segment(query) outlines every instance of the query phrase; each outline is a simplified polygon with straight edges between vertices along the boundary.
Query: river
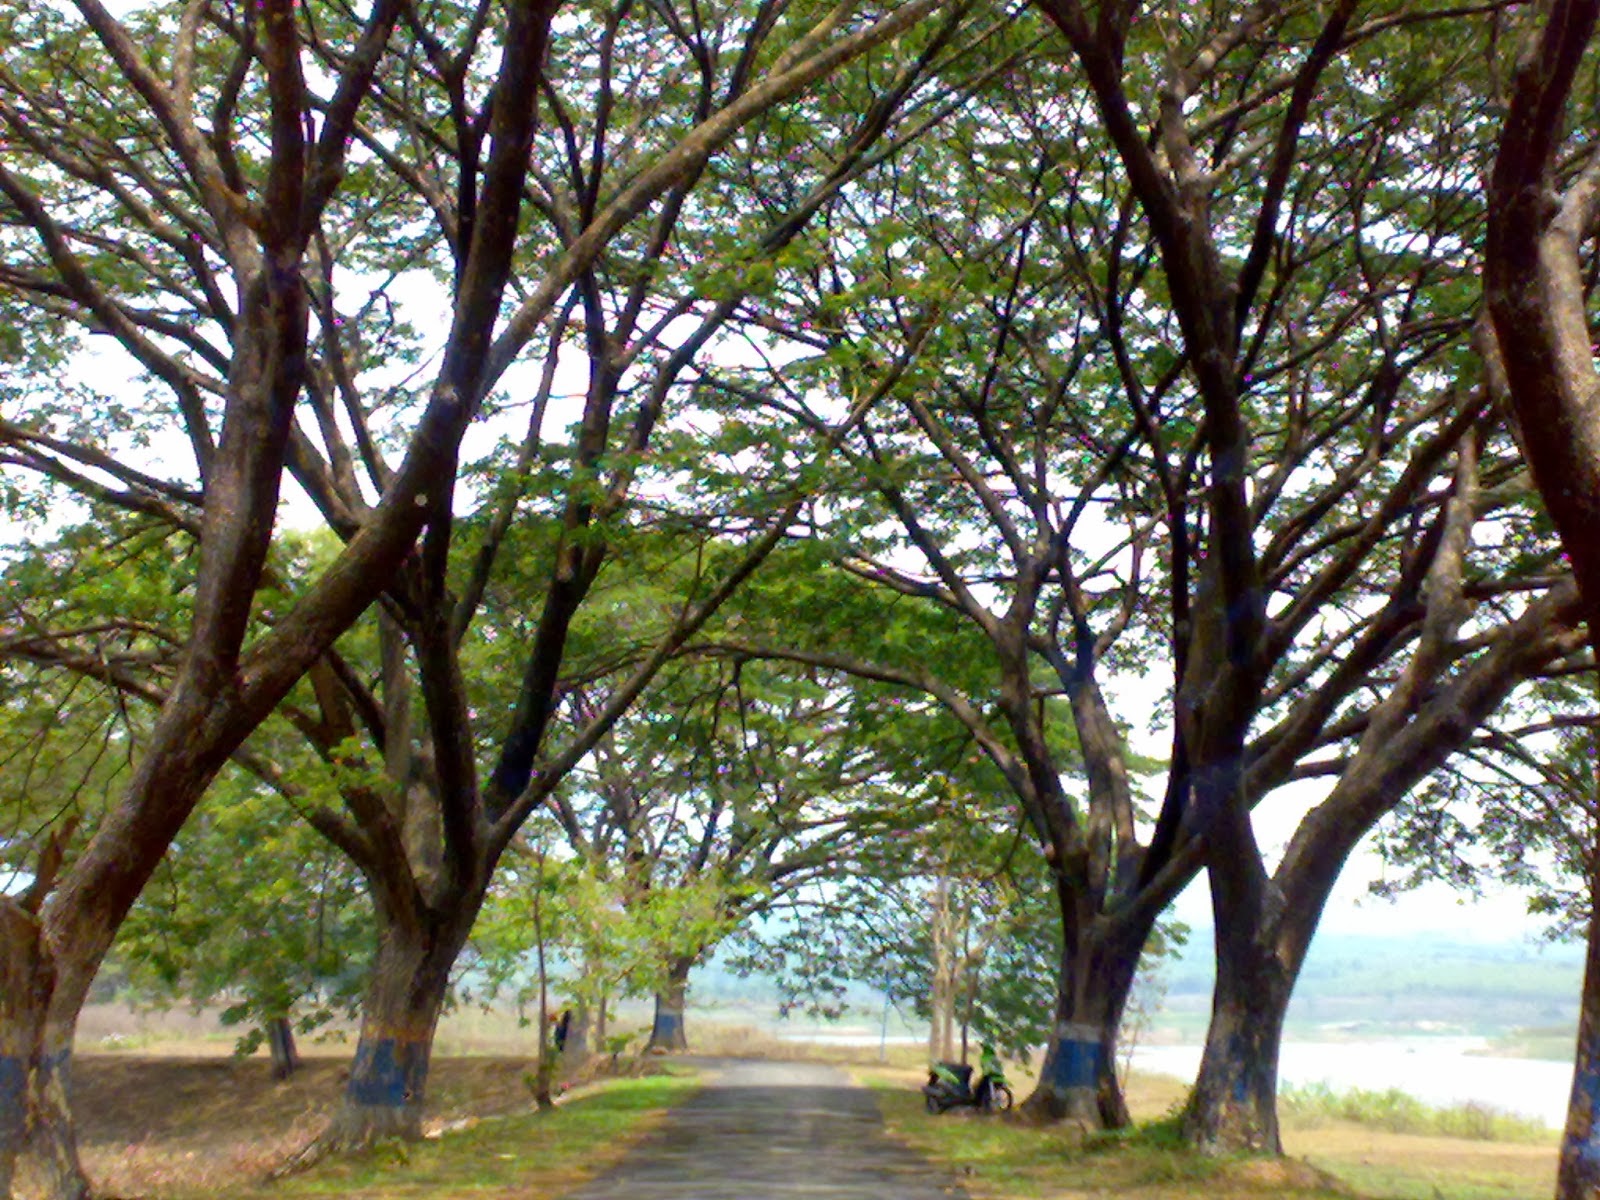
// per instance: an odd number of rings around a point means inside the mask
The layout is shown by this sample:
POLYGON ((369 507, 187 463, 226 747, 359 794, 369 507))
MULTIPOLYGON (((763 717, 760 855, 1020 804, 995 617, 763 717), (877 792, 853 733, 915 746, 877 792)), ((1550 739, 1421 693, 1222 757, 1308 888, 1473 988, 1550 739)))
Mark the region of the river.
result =
MULTIPOLYGON (((1285 1042, 1280 1057, 1280 1084, 1300 1086, 1326 1082, 1334 1091, 1399 1089, 1431 1105, 1443 1107, 1472 1103, 1540 1120, 1556 1130, 1564 1126, 1572 1072, 1571 1063, 1485 1056, 1481 1052, 1489 1045, 1484 1039, 1464 1036, 1431 1036, 1367 1041, 1285 1042)), ((1135 1048, 1133 1062, 1137 1070, 1194 1080, 1202 1048, 1194 1045, 1142 1045, 1135 1048)))

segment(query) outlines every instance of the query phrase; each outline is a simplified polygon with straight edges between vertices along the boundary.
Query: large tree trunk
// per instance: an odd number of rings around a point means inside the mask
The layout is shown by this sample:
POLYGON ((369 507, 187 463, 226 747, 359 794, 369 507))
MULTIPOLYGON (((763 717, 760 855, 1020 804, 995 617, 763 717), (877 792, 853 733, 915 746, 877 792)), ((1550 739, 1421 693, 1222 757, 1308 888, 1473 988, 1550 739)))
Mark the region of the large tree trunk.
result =
POLYGON ((90 1193, 77 1156, 74 1127, 68 1100, 68 1082, 74 1023, 52 1014, 55 972, 41 945, 38 918, 15 904, 0 905, 0 1197, 24 1194, 42 1195, 54 1200, 82 1200, 90 1193))
POLYGON ((1573 1082, 1569 1102, 1568 1115, 1560 1150, 1556 1200, 1590 1200, 1600 1194, 1600 846, 1591 847, 1589 869, 1590 919, 1573 1082))
POLYGON ((1211 1019, 1199 1073, 1185 1110, 1183 1126, 1185 1141, 1206 1153, 1247 1151, 1281 1154, 1276 1104, 1278 1061, 1285 1015, 1299 963, 1289 969, 1245 931, 1239 931, 1229 940, 1242 944, 1219 950, 1211 1019))
POLYGON ((1149 920, 1136 927, 1110 928, 1101 922, 1073 948, 1074 937, 1066 936, 1058 972, 1055 1017, 1035 1092, 1023 1103, 1024 1112, 1039 1120, 1076 1120, 1098 1128, 1119 1128, 1129 1124, 1129 1114, 1116 1072, 1116 1046, 1123 1011, 1137 970, 1139 957, 1154 922, 1149 920))
POLYGON ((684 1019, 688 974, 694 960, 681 957, 670 964, 668 977, 662 989, 656 992, 654 1021, 647 1050, 661 1052, 679 1052, 688 1050, 684 1019))
POLYGON ((1281 1154, 1276 1111, 1277 1065, 1284 1015, 1297 971, 1343 856, 1333 844, 1303 878, 1304 895, 1296 897, 1303 936, 1291 962, 1283 961, 1281 952, 1288 948, 1281 926, 1289 904, 1264 867, 1247 807, 1241 801, 1237 759, 1230 754, 1213 754, 1211 766, 1194 768, 1193 797, 1208 846, 1207 870, 1215 934, 1216 975, 1211 1018, 1199 1073, 1183 1116, 1184 1139, 1205 1153, 1242 1152, 1281 1154))
POLYGON ((449 974, 471 922, 455 916, 450 922, 395 923, 383 930, 364 1002, 359 1040, 342 1101, 324 1143, 340 1149, 364 1146, 386 1138, 419 1139, 433 1039, 449 983, 449 974))

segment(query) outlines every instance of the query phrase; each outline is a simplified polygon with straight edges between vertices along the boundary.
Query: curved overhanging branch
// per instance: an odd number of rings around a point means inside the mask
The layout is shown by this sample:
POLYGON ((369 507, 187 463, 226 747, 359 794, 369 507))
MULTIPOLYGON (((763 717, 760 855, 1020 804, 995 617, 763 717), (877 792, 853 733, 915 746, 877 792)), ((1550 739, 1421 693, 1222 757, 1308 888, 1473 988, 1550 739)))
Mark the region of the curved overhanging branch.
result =
POLYGON ((839 66, 906 31, 947 4, 951 0, 911 0, 866 28, 828 45, 827 40, 843 26, 855 5, 843 3, 800 38, 769 68, 763 80, 696 127, 679 144, 630 182, 584 229, 540 285, 516 311, 490 349, 476 388, 479 395, 485 394, 504 373, 557 302, 615 234, 677 180, 698 169, 749 122, 839 66))

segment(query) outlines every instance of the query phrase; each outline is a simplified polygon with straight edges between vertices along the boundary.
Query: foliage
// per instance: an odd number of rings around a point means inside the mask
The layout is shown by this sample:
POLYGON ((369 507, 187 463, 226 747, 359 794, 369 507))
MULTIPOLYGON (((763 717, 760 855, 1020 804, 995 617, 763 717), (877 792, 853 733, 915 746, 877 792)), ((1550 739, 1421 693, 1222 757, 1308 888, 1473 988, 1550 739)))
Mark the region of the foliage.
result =
MULTIPOLYGON (((11 552, 0 677, 1 861, 10 891, 76 854, 147 745, 189 770, 169 819, 124 826, 171 833, 230 754, 341 851, 336 864, 232 780, 178 842, 126 940, 137 974, 265 1016, 347 984, 337 957, 367 944, 356 879, 369 885, 385 931, 428 931, 428 953, 452 961, 475 917, 476 979, 522 994, 532 906, 580 988, 646 989, 758 911, 788 911, 755 953, 791 973, 793 994, 828 1009, 847 978, 870 978, 916 1009, 950 1008, 1017 1052, 1039 1041, 1055 999, 1096 993, 1059 948, 1095 943, 1128 965, 1166 904, 1211 857, 1225 948, 1305 947, 1341 862, 1376 819, 1432 774, 1403 853, 1449 875, 1469 835, 1548 912, 1578 920, 1595 828, 1560 829, 1592 744, 1558 746, 1566 781, 1505 768, 1529 814, 1462 824, 1477 795, 1436 771, 1456 751, 1525 760, 1540 719, 1572 704, 1548 688, 1521 729, 1496 728, 1489 715, 1529 677, 1573 666, 1565 572, 1520 461, 1481 328, 1478 260, 1507 45, 1499 7, 1415 13, 1402 6, 1193 6, 1139 20, 1107 0, 1090 26, 1080 5, 878 5, 832 25, 808 4, 567 7, 547 43, 525 5, 489 21, 452 2, 412 12, 360 54, 357 9, 159 4, 130 15, 127 43, 52 6, 0 0, 5 161, 0 167, 0 500, 35 543, 11 552), (1269 878, 1250 815, 1274 791, 1313 778, 1332 786, 1269 878), (269 535, 285 466, 325 526, 313 547, 269 535), (531 871, 520 831, 549 811, 567 845, 531 871), (232 495, 220 444, 266 454, 232 495), (255 550, 195 549, 229 514, 255 550), (1129 743, 1140 725, 1171 739, 1169 762, 1143 761, 1129 743), (257 397, 268 440, 217 420, 257 397), (249 843, 260 876, 214 885, 249 843), (197 606, 206 563, 243 563, 197 606), (263 361, 291 371, 273 387, 246 376, 263 361), (239 961, 249 928, 278 947, 239 961), (53 505, 81 524, 40 535, 53 505)), ((151 833, 108 907, 76 927, 108 934, 163 850, 151 833)), ((1225 961, 1224 985, 1264 965, 1225 961)))
POLYGON ((51 536, 9 549, 0 568, 5 598, 0 613, 0 815, 0 872, 10 873, 9 891, 26 878, 53 836, 65 835, 72 851, 81 846, 128 779, 153 717, 153 706, 173 668, 178 649, 169 624, 184 619, 193 579, 193 545, 189 540, 147 520, 122 517, 113 511, 87 523, 59 528, 51 536))
POLYGON ((485 998, 509 995, 520 1009, 537 998, 539 980, 528 971, 533 952, 535 891, 552 967, 553 1006, 582 1002, 594 1010, 603 1000, 651 994, 664 986, 670 962, 682 957, 696 957, 728 932, 728 891, 714 876, 704 876, 670 887, 644 889, 606 862, 571 856, 559 857, 532 850, 502 870, 473 931, 470 978, 482 978, 485 998))
POLYGON ((930 1021, 944 1005, 959 1025, 970 1027, 972 1044, 991 1040, 1008 1055, 1024 1059, 1047 1039, 1061 932, 1046 886, 1039 885, 1045 863, 1023 831, 997 823, 1001 815, 980 804, 975 794, 957 791, 948 776, 933 776, 907 798, 893 825, 859 849, 853 872, 791 900, 777 920, 741 931, 734 969, 773 976, 784 998, 783 1008, 832 1019, 844 1013, 850 984, 868 984, 908 1013, 930 1021), (948 978, 941 984, 937 977, 942 963, 948 978))
POLYGON ((235 771, 216 784, 206 807, 188 823, 119 932, 110 961, 125 971, 134 1003, 160 1005, 183 1001, 199 1008, 220 1004, 223 1024, 246 1026, 235 1052, 249 1055, 263 1042, 267 1021, 287 1018, 304 1034, 351 1014, 359 1000, 363 978, 361 965, 372 952, 372 911, 361 880, 347 860, 312 831, 284 804, 235 771))
POLYGON ((1543 921, 1544 935, 1553 940, 1578 940, 1586 936, 1591 912, 1591 882, 1600 848, 1600 798, 1595 771, 1600 758, 1600 718, 1595 715, 1595 694, 1592 683, 1557 680, 1545 683, 1509 714, 1510 722, 1497 722, 1480 733, 1469 753, 1400 806, 1381 832, 1379 848, 1395 872, 1374 889, 1395 896, 1434 880, 1443 880, 1471 894, 1493 885, 1512 887, 1526 895, 1529 915, 1543 921))

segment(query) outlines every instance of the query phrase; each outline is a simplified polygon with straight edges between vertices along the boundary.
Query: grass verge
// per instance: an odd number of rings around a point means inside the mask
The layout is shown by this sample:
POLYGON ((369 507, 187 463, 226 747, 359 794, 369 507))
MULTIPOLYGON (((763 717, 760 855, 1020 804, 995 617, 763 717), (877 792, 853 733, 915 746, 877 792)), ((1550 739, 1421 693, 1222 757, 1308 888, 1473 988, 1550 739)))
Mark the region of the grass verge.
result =
POLYGON ((1539 1143, 1394 1132, 1331 1115, 1311 1128, 1285 1128, 1286 1159, 1207 1157, 1193 1154, 1178 1141, 1175 1120, 1157 1115, 1172 1110, 1183 1089, 1173 1081, 1135 1076, 1129 1089, 1130 1105, 1144 1123, 1119 1134, 1087 1134, 1075 1127, 1036 1127, 1014 1119, 926 1115, 916 1088, 920 1080, 904 1072, 858 1070, 858 1077, 875 1088, 888 1132, 955 1176, 976 1200, 1264 1200, 1542 1200, 1552 1192, 1555 1162, 1554 1134, 1541 1130, 1539 1143))
MULTIPOLYGON (((557 1196, 610 1166, 658 1122, 665 1112, 699 1085, 692 1075, 660 1075, 610 1081, 545 1113, 530 1112, 485 1119, 420 1143, 386 1145, 369 1152, 330 1160, 306 1172, 270 1185, 234 1191, 239 1200, 289 1200, 296 1197, 340 1196, 360 1200, 444 1200, 459 1197, 493 1196, 498 1200, 557 1196)), ((174 1197, 199 1197, 199 1193, 179 1192, 174 1197)))
POLYGON ((888 1132, 958 1178, 975 1200, 1087 1200, 1091 1197, 1126 1197, 1150 1200, 1207 1197, 1273 1197, 1279 1200, 1349 1200, 1349 1193, 1313 1168, 1294 1160, 1213 1158, 1192 1154, 1179 1143, 1171 1120, 1150 1123, 1118 1135, 1091 1135, 1072 1125, 1039 1127, 1017 1119, 926 1114, 920 1096, 897 1079, 864 1071, 863 1080, 874 1086, 888 1132))

